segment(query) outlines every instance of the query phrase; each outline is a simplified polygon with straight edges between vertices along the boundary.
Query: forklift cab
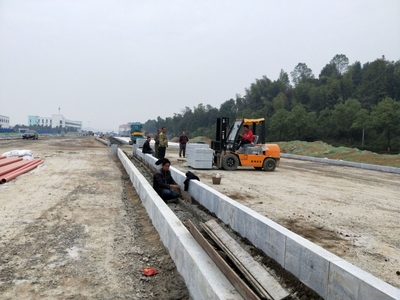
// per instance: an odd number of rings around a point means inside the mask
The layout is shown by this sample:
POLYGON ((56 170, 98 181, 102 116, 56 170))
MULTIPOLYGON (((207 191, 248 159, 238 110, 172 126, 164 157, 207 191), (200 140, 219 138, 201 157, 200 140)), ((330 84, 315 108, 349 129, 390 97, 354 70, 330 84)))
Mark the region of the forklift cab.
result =
POLYGON ((261 144, 265 144, 265 121, 264 117, 259 119, 239 119, 234 122, 231 126, 228 131, 228 135, 226 141, 226 150, 235 151, 239 148, 241 139, 239 135, 242 131, 244 125, 248 125, 250 130, 252 131, 255 139, 252 144, 248 144, 247 148, 248 147, 253 146, 258 143, 258 139, 261 135, 261 144))
POLYGON ((238 166, 244 166, 253 167, 256 169, 263 169, 266 171, 274 171, 276 166, 279 166, 280 158, 280 150, 278 145, 274 144, 265 145, 265 118, 251 119, 237 119, 234 123, 229 126, 229 118, 217 118, 216 135, 216 139, 211 142, 211 147, 214 151, 213 156, 213 164, 220 169, 231 170, 236 170, 238 166), (241 138, 239 134, 242 132, 244 125, 248 125, 250 130, 252 130, 255 139, 252 144, 247 144, 242 147, 240 147, 241 138))

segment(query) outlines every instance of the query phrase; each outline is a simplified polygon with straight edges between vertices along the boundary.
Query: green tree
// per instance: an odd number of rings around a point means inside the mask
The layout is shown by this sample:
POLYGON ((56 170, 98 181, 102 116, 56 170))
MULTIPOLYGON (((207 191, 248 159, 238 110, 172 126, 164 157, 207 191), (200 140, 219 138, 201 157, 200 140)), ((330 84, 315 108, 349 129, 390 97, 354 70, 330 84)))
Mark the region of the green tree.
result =
POLYGON ((297 106, 293 108, 288 117, 288 121, 290 125, 290 126, 293 130, 292 132, 294 136, 298 139, 301 139, 302 135, 302 133, 306 130, 307 126, 307 113, 303 105, 299 104, 297 106))
POLYGON ((372 106, 377 104, 381 100, 387 96, 387 92, 388 80, 386 70, 387 62, 383 59, 378 59, 373 62, 365 66, 365 71, 363 72, 363 76, 358 91, 360 101, 363 107, 369 110, 372 106))
POLYGON ((311 91, 314 87, 314 84, 309 82, 304 81, 298 83, 293 91, 293 97, 295 102, 303 105, 308 108, 311 106, 311 91))
POLYGON ((354 71, 353 69, 349 69, 349 71, 344 74, 343 75, 340 81, 340 85, 341 95, 342 99, 345 101, 349 98, 353 96, 354 88, 354 84, 352 78, 352 77, 354 71))
POLYGON ((323 138, 321 139, 325 139, 329 136, 332 135, 333 128, 332 121, 332 110, 328 108, 326 108, 320 112, 316 120, 316 124, 317 134, 319 136, 323 138))
POLYGON ((357 61, 350 67, 352 71, 352 78, 353 84, 355 89, 357 89, 361 82, 362 81, 363 71, 361 64, 359 61, 357 61))
POLYGON ((290 74, 291 74, 292 80, 295 86, 302 82, 312 81, 314 78, 314 76, 311 69, 304 63, 299 63, 290 74))
POLYGON ((332 122, 338 130, 344 133, 350 142, 351 136, 351 132, 353 123, 355 122, 357 113, 361 110, 361 106, 360 102, 356 99, 348 99, 344 104, 340 103, 335 106, 332 115, 332 122))
POLYGON ((319 79, 323 78, 324 77, 331 77, 338 78, 340 74, 338 72, 336 68, 333 64, 327 64, 322 70, 320 74, 319 75, 319 79))
POLYGON ((334 106, 340 102, 341 96, 340 80, 335 78, 329 77, 328 78, 324 78, 323 83, 325 84, 321 85, 321 90, 323 102, 322 107, 327 107, 332 109, 334 106))
POLYGON ((219 111, 219 117, 228 117, 231 121, 236 119, 237 113, 237 107, 235 101, 236 100, 230 99, 221 104, 219 111))
POLYGON ((391 149, 391 142, 393 135, 400 133, 400 103, 393 100, 392 98, 387 97, 376 105, 372 107, 371 113, 372 123, 373 127, 380 133, 385 135, 387 143, 387 149, 390 153, 391 149))
POLYGON ((245 89, 246 93, 245 98, 246 108, 257 110, 263 108, 266 101, 272 101, 274 96, 271 92, 272 81, 265 76, 260 79, 256 79, 256 82, 251 84, 250 87, 245 89))
POLYGON ((278 111, 280 109, 286 108, 287 106, 287 98, 284 93, 280 92, 273 100, 273 105, 274 111, 278 111))
POLYGON ((291 88, 289 77, 287 73, 282 70, 284 69, 281 69, 278 80, 283 86, 284 89, 286 90, 291 88))
POLYGON ((369 112, 365 109, 361 108, 356 114, 355 119, 351 127, 353 129, 358 129, 362 131, 361 138, 361 145, 364 146, 365 136, 365 130, 370 127, 370 123, 369 112))
POLYGON ((269 132, 272 133, 268 135, 269 137, 278 141, 280 141, 284 140, 284 137, 288 135, 289 123, 289 113, 286 109, 282 108, 281 108, 277 110, 277 111, 271 118, 269 122, 269 132))
POLYGON ((330 62, 330 64, 334 66, 337 72, 337 74, 342 75, 347 71, 349 62, 348 58, 343 54, 337 54, 330 62))

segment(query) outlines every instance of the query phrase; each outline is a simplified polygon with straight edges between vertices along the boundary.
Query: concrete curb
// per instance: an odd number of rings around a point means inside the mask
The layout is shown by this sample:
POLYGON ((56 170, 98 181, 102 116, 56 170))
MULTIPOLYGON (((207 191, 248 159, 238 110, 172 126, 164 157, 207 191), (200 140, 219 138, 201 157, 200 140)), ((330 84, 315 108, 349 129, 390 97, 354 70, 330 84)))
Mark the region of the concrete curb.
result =
MULTIPOLYGON (((216 214, 218 218, 247 239, 313 290, 325 299, 370 299, 391 300, 400 299, 400 290, 364 271, 315 244, 290 231, 276 223, 229 198, 199 181, 191 180, 189 186, 188 193, 197 201, 211 212, 216 214)), ((171 166, 171 172, 175 180, 182 186, 186 178, 185 174, 171 166)), ((138 149, 133 148, 133 152, 144 159, 147 163, 154 166, 156 159, 150 155, 145 155, 138 149)), ((178 271, 182 270, 184 262, 180 262, 181 257, 177 256, 178 271)), ((188 281, 193 285, 193 276, 189 273, 188 281)), ((166 229, 160 228, 160 237, 166 229)), ((140 183, 134 186, 140 191, 140 183)), ((148 203, 156 200, 147 198, 148 203)))
POLYGON ((291 154, 281 153, 281 157, 285 158, 301 160, 317 162, 330 164, 335 165, 347 166, 352 167, 360 168, 370 170, 380 171, 384 172, 400 174, 400 168, 383 166, 370 164, 352 162, 340 160, 336 160, 325 158, 320 158, 305 156, 291 154))
MULTIPOLYGON (((178 271, 184 279, 187 287, 193 299, 202 299, 206 300, 211 299, 230 299, 234 300, 243 298, 226 278, 181 222, 158 195, 150 184, 136 168, 122 150, 118 148, 118 156, 129 176, 154 226, 158 232, 164 245, 168 250, 177 267, 178 271)), ((146 160, 153 166, 158 168, 155 164, 156 159, 150 155, 146 155, 146 160)), ((140 150, 137 152, 143 155, 140 150)))
POLYGON ((94 138, 98 141, 99 141, 108 146, 110 146, 111 145, 109 141, 107 140, 102 139, 98 137, 94 138))

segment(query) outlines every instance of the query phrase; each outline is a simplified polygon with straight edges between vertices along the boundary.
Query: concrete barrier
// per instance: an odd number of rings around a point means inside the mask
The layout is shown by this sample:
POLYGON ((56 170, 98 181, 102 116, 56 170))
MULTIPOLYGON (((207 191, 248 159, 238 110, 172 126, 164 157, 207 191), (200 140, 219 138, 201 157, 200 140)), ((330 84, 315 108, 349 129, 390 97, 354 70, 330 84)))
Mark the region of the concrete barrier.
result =
MULTIPOLYGON (((366 299, 395 300, 400 300, 400 290, 349 263, 319 246, 307 240, 213 189, 199 181, 191 180, 189 186, 188 193, 198 202, 240 234, 294 275, 302 282, 325 299, 352 299, 357 300, 366 299)), ((175 239, 181 239, 173 236, 173 230, 168 231, 157 218, 168 218, 169 226, 177 226, 180 222, 171 215, 162 204, 163 202, 145 179, 134 184, 154 223, 158 225, 157 229, 164 243, 170 251, 179 271, 187 282, 189 290, 198 292, 199 287, 191 286, 198 283, 197 277, 204 278, 204 274, 192 278, 190 274, 186 274, 184 269, 188 267, 193 268, 194 261, 190 259, 190 265, 186 260, 185 255, 180 256, 176 251, 176 247, 168 245, 175 239), (142 184, 148 187, 147 196, 143 194, 143 188, 142 184), (155 201, 159 204, 150 204, 155 201), (161 213, 156 211, 162 209, 161 213)), ((186 178, 185 174, 171 166, 171 172, 175 180, 182 186, 186 178)), ((156 158, 137 150, 135 153, 151 165, 158 168, 155 164, 156 158)), ((135 166, 124 163, 128 173, 134 173, 135 166)), ((119 150, 120 161, 127 159, 123 152, 119 150)), ((185 237, 192 242, 184 229, 180 233, 185 232, 185 237)), ((190 247, 196 247, 191 242, 190 247)), ((212 289, 211 283, 208 288, 212 289)))
POLYGON ((109 141, 107 140, 102 139, 98 137, 94 138, 98 141, 99 141, 108 146, 110 146, 111 145, 109 141))
MULTIPOLYGON (((239 299, 243 299, 197 242, 186 228, 154 190, 152 186, 135 167, 122 150, 118 148, 118 156, 125 168, 154 226, 158 232, 164 245, 168 250, 177 267, 178 271, 184 279, 190 294, 193 299, 230 299, 234 300, 239 299)), ((143 154, 140 149, 137 149, 137 155, 145 158, 148 162, 154 166, 156 159, 148 154, 143 154)))
POLYGON ((323 163, 353 167, 365 169, 370 170, 380 171, 384 172, 400 174, 400 168, 384 166, 369 164, 353 162, 323 158, 319 158, 307 156, 297 155, 282 153, 281 152, 281 157, 285 158, 303 160, 323 163))

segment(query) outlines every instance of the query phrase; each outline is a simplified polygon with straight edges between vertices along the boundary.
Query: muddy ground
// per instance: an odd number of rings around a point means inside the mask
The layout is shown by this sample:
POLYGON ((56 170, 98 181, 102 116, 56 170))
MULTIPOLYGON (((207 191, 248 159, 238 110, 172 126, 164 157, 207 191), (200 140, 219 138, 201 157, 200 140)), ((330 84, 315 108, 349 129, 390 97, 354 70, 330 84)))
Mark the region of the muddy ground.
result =
MULTIPOLYGON (((121 165, 118 160, 110 155, 110 149, 90 137, 40 139, 36 141, 27 140, 0 141, 0 153, 17 149, 31 149, 36 157, 44 159, 45 163, 40 167, 0 187, 0 299, 190 299, 184 283, 168 253, 162 244, 121 165), (141 274, 140 269, 148 266, 156 268, 159 272, 156 276, 146 277, 141 274)), ((282 159, 281 166, 273 173, 244 168, 233 172, 222 171, 221 185, 213 185, 211 178, 218 170, 194 170, 186 165, 185 160, 179 159, 177 149, 169 146, 167 153, 173 166, 184 171, 189 170, 196 174, 205 183, 265 216, 299 234, 381 279, 400 288, 400 246, 398 237, 400 233, 399 175, 286 159, 282 159)), ((125 151, 130 152, 130 146, 121 146, 125 151)))
POLYGON ((33 150, 34 156, 45 160, 43 165, 5 184, 0 185, 0 299, 190 299, 188 291, 182 278, 160 239, 118 159, 110 156, 110 150, 92 137, 76 138, 60 138, 33 140, 0 140, 0 155, 5 151, 26 149, 33 150), (154 267, 158 271, 157 275, 149 277, 143 276, 140 270, 145 267, 154 267))

